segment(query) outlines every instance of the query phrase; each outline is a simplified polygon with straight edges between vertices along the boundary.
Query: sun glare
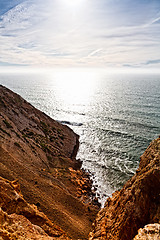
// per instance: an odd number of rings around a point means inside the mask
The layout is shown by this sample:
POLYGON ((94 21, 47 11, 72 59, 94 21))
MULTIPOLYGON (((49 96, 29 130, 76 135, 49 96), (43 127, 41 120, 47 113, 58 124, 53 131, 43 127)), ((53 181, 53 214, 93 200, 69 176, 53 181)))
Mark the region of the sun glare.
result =
POLYGON ((73 8, 77 7, 76 8, 80 6, 78 5, 80 5, 85 1, 83 0, 63 0, 66 6, 67 5, 70 7, 75 7, 73 8))
POLYGON ((53 73, 53 76, 51 73, 51 79, 54 79, 54 89, 55 87, 58 93, 57 98, 61 98, 58 101, 67 106, 74 103, 75 104, 85 104, 89 102, 95 90, 96 83, 96 79, 95 74, 89 71, 75 70, 66 70, 62 71, 63 70, 56 72, 53 73))

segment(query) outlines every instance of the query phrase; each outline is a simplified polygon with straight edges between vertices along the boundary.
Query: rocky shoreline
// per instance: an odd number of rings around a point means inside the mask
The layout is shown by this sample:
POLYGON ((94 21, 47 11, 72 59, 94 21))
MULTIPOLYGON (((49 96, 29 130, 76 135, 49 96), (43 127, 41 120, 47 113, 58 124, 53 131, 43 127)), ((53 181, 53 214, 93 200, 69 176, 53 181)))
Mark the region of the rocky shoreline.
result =
MULTIPOLYGON (((160 223, 160 137, 157 139, 152 141, 148 148, 141 157, 139 167, 136 172, 136 173, 124 186, 121 190, 114 193, 111 198, 108 198, 103 209, 100 210, 93 225, 93 229, 90 235, 89 240, 98 239, 131 240, 134 238, 137 233, 139 228, 143 228, 147 224, 160 223)), ((159 233, 158 238, 152 238, 155 239, 160 239, 160 231, 159 233)), ((141 239, 149 239, 145 237, 141 239)))
POLYGON ((97 199, 91 194, 92 183, 88 174, 81 170, 81 162, 76 160, 76 156, 79 145, 79 136, 66 126, 55 121, 42 112, 36 109, 22 98, 5 87, 0 85, 0 196, 0 239, 14 240, 15 239, 63 239, 100 240, 107 239, 121 240, 144 239, 160 239, 160 148, 160 138, 153 141, 141 157, 140 164, 135 175, 128 181, 120 191, 116 191, 106 202, 104 208, 100 210, 97 199))

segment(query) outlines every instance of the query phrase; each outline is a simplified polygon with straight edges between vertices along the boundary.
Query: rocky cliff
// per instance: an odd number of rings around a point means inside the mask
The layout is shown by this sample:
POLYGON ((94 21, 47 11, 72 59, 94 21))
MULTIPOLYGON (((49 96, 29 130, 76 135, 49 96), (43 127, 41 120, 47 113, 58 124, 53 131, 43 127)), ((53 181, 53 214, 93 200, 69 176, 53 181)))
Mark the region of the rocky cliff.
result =
POLYGON ((160 239, 160 138, 153 141, 141 157, 139 168, 136 173, 124 186, 120 191, 116 191, 106 202, 105 207, 98 212, 97 201, 91 200, 91 182, 87 174, 80 170, 81 163, 75 159, 78 148, 78 136, 70 129, 66 126, 60 124, 32 106, 19 96, 3 86, 0 86, 0 239, 8 240, 21 239, 42 239, 46 240, 57 239, 82 239, 80 240, 88 239, 89 232, 89 240, 109 240, 156 239, 160 239), (92 230, 91 232, 91 225, 93 221, 92 230))
POLYGON ((17 181, 9 181, 4 179, 0 177, 0 239, 8 240, 12 240, 21 239, 21 240, 30 239, 40 240, 42 239, 46 240, 59 239, 67 240, 68 239, 65 233, 58 227, 51 222, 43 213, 39 211, 35 205, 31 205, 26 202, 23 197, 20 191, 20 187, 17 181))
MULTIPOLYGON (((139 228, 143 228, 146 224, 155 223, 160 223, 160 137, 156 140, 152 141, 150 145, 145 152, 141 157, 140 164, 138 169, 136 173, 124 186, 121 190, 114 193, 111 198, 107 199, 104 209, 100 210, 93 225, 93 230, 90 234, 89 240, 97 239, 96 240, 104 239, 108 240, 112 239, 117 240, 130 240, 134 238, 137 233, 139 228)), ((152 230, 151 233, 146 233, 146 228, 143 230, 139 230, 139 235, 134 239, 160 239, 159 228, 158 231, 156 227, 160 225, 156 225, 155 235, 152 230)))
MULTIPOLYGON (((5 87, 0 86, 0 176, 11 181, 18 180, 24 198, 31 204, 35 204, 39 210, 44 212, 47 217, 51 220, 53 224, 59 226, 57 229, 61 228, 60 233, 63 237, 65 231, 66 236, 73 239, 87 239, 93 221, 97 212, 98 208, 90 198, 91 190, 91 183, 87 175, 80 168, 81 164, 75 159, 78 148, 78 136, 69 128, 55 121, 42 112, 36 109, 22 98, 5 87)), ((7 200, 7 206, 1 206, 2 223, 6 217, 8 223, 15 215, 17 220, 14 221, 19 221, 19 214, 25 216, 20 219, 25 222, 27 217, 30 222, 30 213, 25 213, 24 209, 16 210, 10 206, 16 201, 7 200), (4 215, 9 213, 9 216, 4 215)), ((31 221, 31 224, 39 225, 38 220, 38 216, 35 221, 31 221)), ((8 186, 13 184, 6 181, 3 185, 8 186)), ((45 233, 52 237, 52 235, 50 232, 45 233)), ((17 206, 20 209, 21 204, 17 206)), ((6 186, 5 190, 8 191, 6 186)))
POLYGON ((160 238, 160 224, 156 223, 152 224, 150 224, 146 225, 143 229, 141 227, 138 231, 138 233, 134 239, 135 240, 159 240, 160 238))

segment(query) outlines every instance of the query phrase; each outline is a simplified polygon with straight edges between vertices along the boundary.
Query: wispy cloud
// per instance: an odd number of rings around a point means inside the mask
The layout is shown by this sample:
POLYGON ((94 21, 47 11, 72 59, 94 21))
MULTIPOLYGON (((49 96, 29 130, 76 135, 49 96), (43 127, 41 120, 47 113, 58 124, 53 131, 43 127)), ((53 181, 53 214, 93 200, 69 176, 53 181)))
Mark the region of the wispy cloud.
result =
POLYGON ((144 64, 149 65, 156 64, 160 64, 160 59, 155 59, 153 60, 149 60, 144 64))
POLYGON ((160 16, 156 18, 152 20, 151 19, 151 24, 158 23, 160 24, 160 16))
POLYGON ((89 57, 97 55, 104 49, 101 48, 99 49, 97 49, 91 52, 88 56, 89 57))
POLYGON ((159 31, 160 19, 159 12, 160 6, 160 2, 155 0, 154 3, 143 0, 141 1, 135 0, 134 3, 130 0, 116 1, 110 1, 100 0, 102 1, 92 0, 82 1, 78 8, 67 5, 67 1, 63 0, 48 0, 44 1, 40 0, 8 0, 6 4, 0 4, 3 8, 0 18, 0 65, 3 65, 3 63, 12 64, 40 66, 93 66, 122 66, 126 65, 135 66, 157 66, 159 63, 160 35, 159 31))

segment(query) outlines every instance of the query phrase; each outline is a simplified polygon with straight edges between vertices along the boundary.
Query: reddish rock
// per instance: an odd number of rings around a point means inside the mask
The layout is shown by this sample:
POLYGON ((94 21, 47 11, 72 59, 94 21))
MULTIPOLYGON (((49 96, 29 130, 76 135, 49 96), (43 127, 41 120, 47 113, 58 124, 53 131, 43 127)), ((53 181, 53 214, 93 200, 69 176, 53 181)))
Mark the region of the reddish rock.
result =
POLYGON ((133 240, 159 240, 160 238, 160 224, 154 223, 156 224, 150 224, 146 225, 142 230, 142 228, 138 230, 138 234, 136 236, 133 240))
POLYGON ((140 164, 138 169, 136 173, 124 186, 121 190, 114 193, 111 198, 107 200, 104 208, 99 212, 93 225, 93 230, 90 234, 89 240, 95 239, 98 240, 102 239, 107 240, 111 239, 118 240, 132 240, 137 233, 139 228, 143 228, 146 224, 153 223, 160 223, 160 137, 156 140, 152 141, 150 145, 145 152, 141 157, 140 164))
POLYGON ((69 240, 64 232, 58 227, 51 222, 42 212, 38 211, 37 207, 33 205, 28 204, 24 199, 20 191, 19 185, 17 181, 12 182, 7 180, 0 177, 0 239, 14 240, 19 239, 23 240, 28 239, 28 240, 32 239, 39 240, 45 239, 43 240, 63 239, 63 240, 67 239, 69 240))
POLYGON ((18 179, 20 184, 22 193, 25 199, 31 204, 35 204, 40 210, 44 212, 51 221, 62 229, 71 239, 87 239, 91 228, 91 224, 99 208, 92 204, 90 197, 91 191, 91 183, 89 179, 86 183, 87 193, 87 201, 83 202, 83 194, 86 198, 86 193, 81 191, 85 188, 77 183, 77 178, 80 183, 87 176, 80 168, 80 162, 75 159, 79 144, 78 137, 70 128, 55 121, 45 114, 35 108, 18 95, 0 85, 0 176, 12 181, 18 179), (70 170, 72 168, 76 177, 74 180, 70 170), (79 186, 81 188, 80 193, 81 197, 77 198, 79 186), (89 201, 91 206, 88 212, 88 207, 89 201))

